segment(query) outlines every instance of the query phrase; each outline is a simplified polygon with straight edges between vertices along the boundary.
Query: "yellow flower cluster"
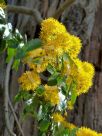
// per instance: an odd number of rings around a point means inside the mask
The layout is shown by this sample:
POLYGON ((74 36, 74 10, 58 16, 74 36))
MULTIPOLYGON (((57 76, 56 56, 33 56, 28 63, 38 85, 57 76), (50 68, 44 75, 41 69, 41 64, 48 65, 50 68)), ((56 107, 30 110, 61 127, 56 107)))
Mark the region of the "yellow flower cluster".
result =
POLYGON ((96 131, 89 129, 91 128, 82 127, 77 131, 76 136, 101 136, 102 134, 96 132, 96 131))
POLYGON ((43 43, 43 47, 49 56, 52 56, 56 58, 56 56, 60 56, 61 55, 65 52, 67 52, 72 58, 76 58, 78 55, 80 51, 82 45, 80 40, 79 38, 69 34, 66 29, 62 23, 60 23, 56 20, 52 18, 51 18, 44 20, 41 24, 41 28, 40 37, 43 43))
MULTIPOLYGON (((63 116, 59 113, 55 112, 57 113, 53 113, 52 117, 55 122, 57 123, 61 123, 64 127, 69 129, 70 130, 75 129, 73 128, 77 128, 74 124, 67 122, 63 116)), ((97 133, 96 131, 89 129, 91 128, 82 127, 80 129, 79 127, 77 131, 76 132, 76 136, 102 136, 102 133, 97 133)))
POLYGON ((33 71, 26 71, 26 72, 22 74, 23 75, 19 78, 19 82, 21 86, 22 90, 27 90, 27 91, 31 90, 35 90, 38 86, 39 84, 40 86, 41 82, 39 75, 33 71))
MULTIPOLYGON (((48 18, 48 19, 43 20, 41 24, 41 29, 40 36, 39 36, 42 41, 42 47, 34 50, 30 51, 24 59, 24 63, 27 63, 29 67, 33 72, 30 71, 23 74, 19 80, 20 83, 22 88, 26 90, 33 90, 41 83, 40 78, 38 74, 45 71, 49 63, 57 69, 60 67, 60 73, 65 76, 67 77, 67 79, 66 83, 69 85, 74 81, 76 84, 76 89, 77 95, 79 95, 88 91, 92 84, 92 79, 94 74, 94 70, 93 66, 89 63, 87 62, 83 62, 78 59, 78 55, 82 46, 81 40, 79 38, 68 33, 64 25, 56 20, 52 18, 48 18), (69 57, 71 59, 65 60, 64 60, 62 69, 62 62, 59 61, 61 57, 62 57, 65 52, 69 57), (28 78, 28 74, 29 76, 31 78, 28 78), (30 82, 33 80, 35 82, 30 82), (35 76, 34 74, 35 71, 35 76)), ((60 100, 59 99, 58 91, 57 86, 49 86, 45 85, 45 94, 44 96, 46 100, 51 102, 54 105, 58 104, 60 100)), ((72 109, 72 104, 69 102, 68 104, 71 109, 72 109)))
POLYGON ((69 76, 67 80, 68 85, 69 84, 72 82, 72 78, 75 82, 76 80, 76 87, 77 95, 79 95, 83 93, 86 93, 88 90, 92 85, 92 79, 94 75, 94 69, 93 65, 87 62, 83 62, 78 59, 75 59, 73 65, 70 69, 68 75, 69 73, 69 76))
POLYGON ((66 30, 65 26, 61 23, 60 23, 56 20, 52 18, 48 18, 48 19, 42 21, 41 26, 40 38, 43 42, 44 44, 49 42, 50 41, 54 40, 56 38, 57 34, 65 33, 66 31, 66 30))
POLYGON ((47 57, 45 57, 45 50, 41 48, 40 48, 33 50, 29 52, 28 53, 27 55, 23 60, 24 63, 27 63, 31 70, 32 68, 35 72, 40 73, 46 70, 47 64, 48 66, 48 61, 46 61, 47 57), (40 60, 40 63, 34 63, 34 58, 36 62, 37 60, 36 59, 38 59, 39 62, 40 60))
POLYGON ((71 129, 69 130, 76 128, 76 126, 74 124, 67 122, 63 116, 59 113, 53 113, 52 118, 53 116, 53 120, 57 123, 59 122, 60 123, 66 128, 71 129))
POLYGON ((56 105, 59 104, 59 97, 58 90, 57 86, 51 86, 45 85, 45 88, 44 97, 46 101, 50 101, 52 105, 56 105))

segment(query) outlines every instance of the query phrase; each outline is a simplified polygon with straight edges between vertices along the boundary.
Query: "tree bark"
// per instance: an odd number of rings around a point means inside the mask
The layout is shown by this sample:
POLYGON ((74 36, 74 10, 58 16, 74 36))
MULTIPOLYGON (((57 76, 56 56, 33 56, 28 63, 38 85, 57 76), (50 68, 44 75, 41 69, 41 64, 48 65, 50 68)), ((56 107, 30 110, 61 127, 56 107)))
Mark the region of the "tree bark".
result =
POLYGON ((82 125, 87 126, 100 132, 102 132, 102 107, 101 109, 102 103, 102 68, 102 17, 101 19, 102 13, 102 1, 100 0, 99 1, 97 9, 95 16, 95 20, 94 25, 91 36, 89 43, 91 43, 87 46, 84 46, 83 53, 83 59, 88 61, 94 64, 95 68, 95 76, 93 86, 90 90, 89 93, 79 97, 76 104, 74 112, 72 114, 71 119, 72 123, 73 121, 80 126, 82 125))
MULTIPOLYGON (((93 63, 95 67, 96 73, 93 86, 90 90, 88 94, 83 95, 78 98, 75 106, 75 110, 69 114, 69 120, 79 126, 84 125, 97 130, 98 131, 102 131, 102 107, 101 109, 102 101, 101 99, 102 95, 101 91, 102 85, 102 52, 102 32, 101 34, 102 28, 102 21, 101 17, 102 13, 101 14, 102 8, 102 4, 101 0, 99 0, 99 4, 97 0, 89 0, 91 1, 85 0, 76 0, 76 2, 70 7, 65 10, 60 18, 60 19, 66 26, 69 32, 78 36, 82 39, 83 45, 82 52, 79 56, 84 60, 86 60, 93 63)), ((45 18, 51 16, 58 8, 64 1, 65 0, 19 0, 13 0, 11 1, 9 0, 10 4, 15 5, 21 5, 30 8, 39 10, 43 18, 45 18)), ((26 34, 28 39, 30 39, 38 36, 39 31, 40 31, 39 27, 33 17, 26 15, 9 13, 9 19, 12 23, 14 28, 18 28, 22 34, 22 36, 26 34)), ((16 94, 18 91, 18 87, 17 80, 19 76, 24 70, 25 69, 21 66, 18 72, 12 71, 12 73, 10 81, 10 97, 13 104, 13 99, 16 94)), ((36 125, 35 125, 33 120, 34 119, 30 118, 23 122, 19 119, 21 123, 23 131, 25 136, 33 136, 31 135, 37 136, 37 131, 35 132, 36 125)), ((2 98, 3 96, 3 90, 0 89, 0 116, 1 120, 0 125, 0 135, 3 136, 9 136, 6 130, 3 113, 4 113, 3 103, 4 103, 2 98)), ((5 56, 1 57, 0 76, 0 83, 3 89, 4 84, 5 66, 5 56)), ((19 132, 15 123, 13 116, 11 114, 11 126, 13 130, 17 133, 17 136, 20 136, 19 132)), ((21 103, 16 105, 15 106, 15 110, 18 117, 19 117, 22 110, 22 108, 23 104, 21 103)))

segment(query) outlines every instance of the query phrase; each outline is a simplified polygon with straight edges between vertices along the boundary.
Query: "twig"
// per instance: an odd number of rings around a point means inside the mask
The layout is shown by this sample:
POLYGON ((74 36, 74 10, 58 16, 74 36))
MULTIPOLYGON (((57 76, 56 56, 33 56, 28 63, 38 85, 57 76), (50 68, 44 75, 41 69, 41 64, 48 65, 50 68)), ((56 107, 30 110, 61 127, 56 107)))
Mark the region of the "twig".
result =
POLYGON ((20 132, 22 135, 23 136, 24 136, 24 134, 20 125, 18 119, 16 115, 13 107, 11 102, 9 98, 9 87, 10 73, 11 67, 13 63, 13 57, 8 64, 6 69, 5 82, 5 94, 4 98, 5 110, 5 120, 8 131, 9 132, 11 136, 15 136, 17 135, 13 132, 12 131, 10 127, 9 115, 8 112, 9 114, 8 107, 8 103, 9 105, 14 117, 17 124, 20 132))
POLYGON ((58 19, 59 17, 66 8, 72 4, 75 0, 66 0, 61 7, 59 7, 57 11, 52 15, 53 17, 58 19))
POLYGON ((41 23, 42 19, 43 20, 41 16, 39 11, 34 9, 27 8, 23 6, 16 6, 8 5, 6 8, 7 12, 19 13, 24 14, 30 15, 34 17, 38 23, 41 23))
POLYGON ((8 103, 12 112, 16 122, 20 131, 22 135, 23 136, 24 136, 24 134, 20 125, 17 117, 15 113, 14 109, 10 100, 10 98, 8 102, 8 103))
POLYGON ((5 91, 4 98, 5 112, 5 118, 6 126, 8 130, 8 132, 9 132, 11 136, 16 136, 16 134, 11 130, 10 125, 9 119, 9 115, 8 112, 9 114, 8 108, 9 110, 8 106, 9 96, 9 83, 10 71, 13 61, 13 59, 11 59, 7 66, 6 70, 5 81, 5 86, 4 87, 5 91))

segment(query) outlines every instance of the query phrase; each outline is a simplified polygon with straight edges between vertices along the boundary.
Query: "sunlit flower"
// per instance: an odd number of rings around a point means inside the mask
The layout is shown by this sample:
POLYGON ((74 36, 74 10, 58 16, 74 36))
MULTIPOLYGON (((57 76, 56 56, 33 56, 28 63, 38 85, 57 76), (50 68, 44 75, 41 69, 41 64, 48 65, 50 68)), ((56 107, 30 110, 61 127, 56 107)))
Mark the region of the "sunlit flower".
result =
POLYGON ((70 35, 66 42, 67 43, 65 47, 64 45, 64 51, 68 53, 71 58, 76 58, 80 52, 81 50, 82 45, 81 40, 77 37, 73 35, 70 35))
POLYGON ((63 116, 59 113, 53 113, 53 115, 52 116, 54 121, 57 122, 63 123, 65 120, 63 116))
POLYGON ((19 78, 19 82, 22 90, 28 90, 26 91, 33 90, 34 90, 40 85, 41 81, 39 75, 33 71, 26 71, 26 72, 22 74, 23 75, 19 78))
POLYGON ((87 62, 82 62, 78 59, 74 60, 74 61, 71 67, 69 72, 69 76, 67 80, 67 83, 70 84, 71 84, 72 80, 73 79, 76 83, 76 87, 77 95, 79 95, 83 93, 86 93, 88 90, 92 85, 92 81, 94 74, 94 69, 93 65, 87 62))
POLYGON ((49 18, 44 20, 43 20, 41 24, 41 28, 40 37, 44 44, 49 41, 55 39, 57 34, 65 33, 66 31, 66 29, 64 25, 63 24, 58 22, 58 21, 53 18, 49 18))
POLYGON ((98 136, 97 132, 93 130, 92 130, 89 128, 82 127, 77 131, 76 136, 98 136))
POLYGON ((72 110, 74 107, 71 101, 68 101, 67 104, 69 110, 72 110))

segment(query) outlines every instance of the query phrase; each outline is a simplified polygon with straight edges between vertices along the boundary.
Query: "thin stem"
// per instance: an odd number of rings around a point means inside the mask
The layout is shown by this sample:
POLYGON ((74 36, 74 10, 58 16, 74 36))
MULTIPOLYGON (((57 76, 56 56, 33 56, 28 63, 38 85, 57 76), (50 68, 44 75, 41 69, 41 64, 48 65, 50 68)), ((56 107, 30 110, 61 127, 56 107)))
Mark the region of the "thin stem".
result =
POLYGON ((8 103, 9 105, 14 117, 17 124, 20 132, 22 136, 24 136, 24 134, 20 125, 18 119, 16 115, 13 107, 11 102, 9 98, 9 84, 10 76, 10 72, 13 62, 13 57, 8 64, 6 69, 5 82, 5 88, 4 86, 5 90, 4 100, 5 110, 5 118, 6 126, 8 130, 8 132, 9 132, 11 136, 16 136, 16 134, 12 131, 10 127, 9 112, 8 103))
POLYGON ((8 103, 12 112, 13 115, 18 126, 20 132, 22 136, 24 136, 24 134, 22 130, 21 126, 15 113, 14 109, 10 100, 11 99, 9 99, 8 103))
POLYGON ((10 135, 12 136, 16 136, 16 134, 12 131, 10 127, 9 114, 8 102, 9 100, 9 83, 10 71, 13 61, 13 57, 8 64, 6 69, 5 82, 5 86, 4 87, 5 91, 4 98, 5 112, 5 118, 6 126, 10 135))

